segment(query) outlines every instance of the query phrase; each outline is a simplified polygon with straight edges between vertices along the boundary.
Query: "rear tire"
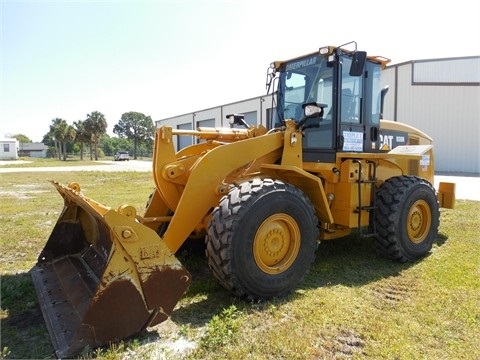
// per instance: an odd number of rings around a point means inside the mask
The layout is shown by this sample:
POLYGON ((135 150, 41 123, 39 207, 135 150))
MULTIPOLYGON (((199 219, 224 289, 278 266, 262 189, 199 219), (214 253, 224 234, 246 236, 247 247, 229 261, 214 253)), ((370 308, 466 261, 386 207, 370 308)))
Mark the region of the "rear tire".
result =
POLYGON ((222 198, 218 207, 214 209, 206 237, 208 264, 212 273, 222 286, 237 296, 253 300, 259 300, 284 296, 297 286, 307 272, 315 258, 315 251, 318 245, 318 222, 313 205, 302 191, 286 183, 269 179, 256 179, 242 183, 231 190, 226 196, 222 198))
POLYGON ((377 192, 377 207, 375 221, 376 229, 378 233, 374 238, 375 248, 380 255, 389 259, 401 262, 405 262, 417 259, 424 256, 431 250, 432 246, 438 235, 439 217, 439 206, 434 187, 427 181, 415 176, 399 176, 386 180, 377 192))

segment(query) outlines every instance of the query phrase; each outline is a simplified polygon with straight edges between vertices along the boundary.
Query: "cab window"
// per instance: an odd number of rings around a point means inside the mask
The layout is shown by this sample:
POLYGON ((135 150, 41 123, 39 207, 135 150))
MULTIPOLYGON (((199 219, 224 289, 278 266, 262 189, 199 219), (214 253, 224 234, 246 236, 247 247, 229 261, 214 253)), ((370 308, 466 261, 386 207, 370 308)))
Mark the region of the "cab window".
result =
POLYGON ((348 57, 343 57, 342 75, 341 98, 340 114, 342 123, 355 123, 359 124, 361 122, 360 109, 360 105, 362 97, 362 77, 354 76, 350 76, 349 72, 352 60, 348 57))

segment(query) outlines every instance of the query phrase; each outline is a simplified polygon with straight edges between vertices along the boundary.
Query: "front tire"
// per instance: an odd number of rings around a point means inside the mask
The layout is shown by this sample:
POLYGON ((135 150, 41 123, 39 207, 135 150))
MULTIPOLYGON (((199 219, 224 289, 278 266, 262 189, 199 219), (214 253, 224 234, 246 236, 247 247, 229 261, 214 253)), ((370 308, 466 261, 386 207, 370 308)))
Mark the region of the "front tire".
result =
POLYGON ((259 300, 284 296, 297 286, 307 272, 315 258, 315 251, 318 245, 318 222, 313 205, 303 192, 291 185, 276 180, 266 179, 255 179, 243 183, 231 190, 226 196, 222 198, 218 207, 214 209, 206 238, 208 263, 212 273, 222 286, 237 296, 253 300, 259 300))
POLYGON ((439 217, 439 206, 434 187, 427 181, 415 176, 398 176, 386 180, 381 186, 377 193, 377 208, 375 216, 375 224, 378 234, 374 238, 375 248, 380 255, 389 259, 401 262, 405 262, 417 259, 424 256, 431 250, 432 246, 438 235, 439 217))

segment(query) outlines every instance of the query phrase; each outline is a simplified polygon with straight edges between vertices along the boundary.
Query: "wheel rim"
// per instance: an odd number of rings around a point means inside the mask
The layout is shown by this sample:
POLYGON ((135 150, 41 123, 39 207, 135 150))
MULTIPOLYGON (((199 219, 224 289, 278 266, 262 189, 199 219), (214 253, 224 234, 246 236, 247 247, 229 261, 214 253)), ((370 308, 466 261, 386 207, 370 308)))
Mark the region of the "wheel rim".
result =
POLYGON ((417 200, 412 206, 408 214, 407 223, 407 229, 408 235, 411 241, 416 244, 420 243, 425 240, 428 234, 431 224, 432 219, 431 210, 428 204, 425 200, 417 200))
POLYGON ((280 214, 275 214, 267 218, 260 226, 256 233, 253 245, 254 258, 256 263, 262 271, 268 274, 278 274, 288 269, 294 262, 298 255, 301 241, 301 236, 300 229, 296 221, 290 216, 281 212, 280 214))

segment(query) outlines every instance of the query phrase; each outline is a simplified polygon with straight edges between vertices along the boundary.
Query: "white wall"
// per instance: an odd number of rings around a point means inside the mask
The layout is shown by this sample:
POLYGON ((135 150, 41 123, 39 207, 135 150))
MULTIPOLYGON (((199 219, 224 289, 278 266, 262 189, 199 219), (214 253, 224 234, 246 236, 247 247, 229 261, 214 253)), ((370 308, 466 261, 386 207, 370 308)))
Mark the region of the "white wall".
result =
POLYGON ((19 142, 15 139, 0 139, 0 160, 14 160, 18 158, 18 150, 19 142))
POLYGON ((435 167, 437 172, 465 173, 480 174, 480 86, 477 72, 480 67, 480 56, 475 63, 470 57, 467 63, 471 66, 469 70, 472 76, 465 76, 465 59, 433 60, 429 63, 425 61, 420 62, 417 68, 415 62, 406 63, 387 68, 384 72, 383 81, 385 85, 389 81, 390 89, 386 99, 384 118, 407 123, 425 132, 434 139, 435 153, 435 167), (455 72, 455 65, 463 68, 455 72), (441 66, 436 63, 443 61, 447 62, 441 66), (435 77, 434 71, 440 71, 435 77), (447 67, 449 73, 444 73, 447 67))

